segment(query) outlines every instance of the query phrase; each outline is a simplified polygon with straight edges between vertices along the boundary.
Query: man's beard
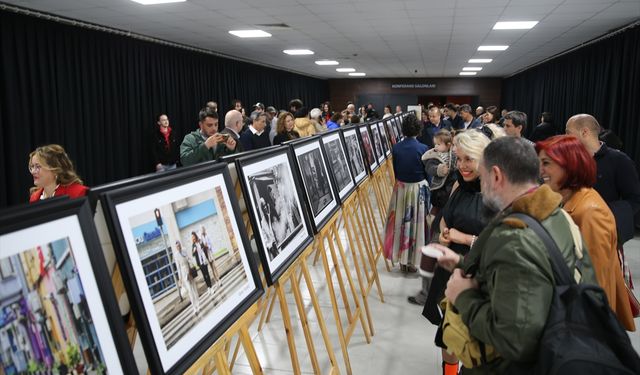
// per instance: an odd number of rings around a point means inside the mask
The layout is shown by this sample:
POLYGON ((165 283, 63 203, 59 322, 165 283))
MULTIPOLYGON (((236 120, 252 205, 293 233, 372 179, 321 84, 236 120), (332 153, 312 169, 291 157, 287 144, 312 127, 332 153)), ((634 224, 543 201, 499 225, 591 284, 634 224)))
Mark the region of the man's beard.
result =
POLYGON ((488 210, 493 212, 494 214, 500 212, 504 206, 502 202, 501 202, 499 198, 491 196, 487 193, 483 192, 482 197, 482 198, 484 205, 488 210))

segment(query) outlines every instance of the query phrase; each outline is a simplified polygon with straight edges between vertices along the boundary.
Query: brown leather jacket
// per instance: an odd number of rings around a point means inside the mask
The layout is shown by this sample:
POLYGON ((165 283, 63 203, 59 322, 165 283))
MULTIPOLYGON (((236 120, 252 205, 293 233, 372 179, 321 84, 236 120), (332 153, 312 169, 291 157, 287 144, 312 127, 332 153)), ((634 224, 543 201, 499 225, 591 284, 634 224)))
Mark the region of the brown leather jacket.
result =
POLYGON ((615 219, 611 211, 597 191, 592 188, 581 188, 575 192, 563 206, 579 227, 589 253, 598 282, 605 292, 611 307, 618 319, 627 330, 634 331, 635 326, 617 252, 617 236, 615 219))

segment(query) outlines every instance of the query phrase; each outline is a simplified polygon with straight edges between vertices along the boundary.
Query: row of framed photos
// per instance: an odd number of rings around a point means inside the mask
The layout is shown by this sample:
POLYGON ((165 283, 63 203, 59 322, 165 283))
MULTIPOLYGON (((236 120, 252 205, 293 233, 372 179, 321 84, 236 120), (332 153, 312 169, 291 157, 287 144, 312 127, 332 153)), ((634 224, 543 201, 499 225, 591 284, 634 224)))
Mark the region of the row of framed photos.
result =
POLYGON ((73 200, 62 197, 0 212, 0 337, 2 368, 6 373, 21 373, 36 368, 44 372, 84 371, 115 373, 137 373, 137 368, 127 337, 110 276, 118 264, 150 370, 155 374, 182 374, 264 293, 255 257, 242 218, 243 207, 247 211, 253 230, 258 255, 268 284, 273 284, 297 258, 355 188, 390 155, 392 145, 402 139, 401 115, 378 122, 349 127, 262 150, 228 156, 218 161, 162 173, 145 175, 92 188, 88 198, 73 200), (245 202, 239 202, 235 193, 235 182, 241 186, 245 202))

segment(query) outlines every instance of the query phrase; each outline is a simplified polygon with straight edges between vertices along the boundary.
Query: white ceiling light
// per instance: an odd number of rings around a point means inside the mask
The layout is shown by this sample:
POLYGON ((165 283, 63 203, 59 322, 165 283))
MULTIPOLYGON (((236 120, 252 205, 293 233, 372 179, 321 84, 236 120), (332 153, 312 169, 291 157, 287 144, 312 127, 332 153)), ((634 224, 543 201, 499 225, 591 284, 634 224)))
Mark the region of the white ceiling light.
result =
POLYGON ((480 71, 484 68, 480 67, 463 67, 462 71, 480 71))
POLYGON ((147 5, 151 5, 162 4, 171 3, 184 2, 187 0, 131 0, 133 1, 140 4, 147 5))
POLYGON ((484 46, 479 46, 477 50, 480 51, 503 51, 507 49, 508 49, 509 46, 503 45, 486 45, 484 46))
POLYGON ((313 51, 306 49, 293 49, 289 50, 283 50, 283 53, 290 55, 313 55, 314 53, 313 51))
POLYGON ((468 63, 488 63, 492 62, 492 59, 470 59, 469 58, 468 63))
POLYGON ((347 75, 351 76, 366 76, 366 73, 362 72, 352 72, 347 75))
POLYGON ((496 30, 511 30, 530 29, 534 27, 538 22, 539 21, 519 21, 515 22, 498 22, 494 25, 493 29, 496 30))
POLYGON ((460 72, 459 75, 464 76, 474 76, 478 73, 476 72, 468 72, 462 71, 464 72, 460 72))
POLYGON ((269 33, 262 30, 230 30, 229 33, 238 37, 243 38, 257 38, 270 37, 273 35, 269 33))
POLYGON ((353 68, 337 68, 336 71, 339 72, 354 72, 357 71, 353 68))
POLYGON ((316 63, 314 64, 321 65, 339 65, 339 62, 334 60, 319 60, 314 62, 316 63))

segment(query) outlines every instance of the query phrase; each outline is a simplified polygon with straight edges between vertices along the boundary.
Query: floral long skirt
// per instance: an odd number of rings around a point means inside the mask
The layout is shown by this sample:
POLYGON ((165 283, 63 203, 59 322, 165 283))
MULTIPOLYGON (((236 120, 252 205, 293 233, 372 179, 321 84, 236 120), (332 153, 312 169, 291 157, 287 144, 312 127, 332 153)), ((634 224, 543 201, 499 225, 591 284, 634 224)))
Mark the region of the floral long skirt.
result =
POLYGON ((430 192, 427 180, 415 183, 407 183, 396 180, 392 196, 389 205, 387 220, 385 225, 384 242, 384 253, 386 258, 405 266, 417 266, 420 262, 421 247, 425 245, 429 239, 427 218, 429 211, 430 199, 430 192))

